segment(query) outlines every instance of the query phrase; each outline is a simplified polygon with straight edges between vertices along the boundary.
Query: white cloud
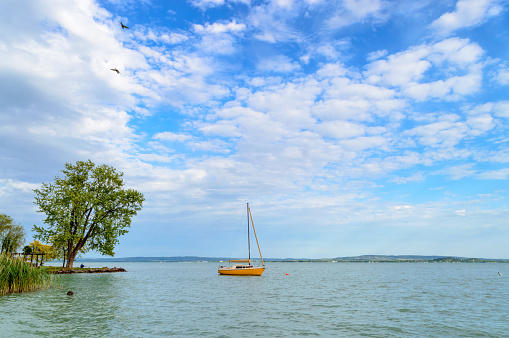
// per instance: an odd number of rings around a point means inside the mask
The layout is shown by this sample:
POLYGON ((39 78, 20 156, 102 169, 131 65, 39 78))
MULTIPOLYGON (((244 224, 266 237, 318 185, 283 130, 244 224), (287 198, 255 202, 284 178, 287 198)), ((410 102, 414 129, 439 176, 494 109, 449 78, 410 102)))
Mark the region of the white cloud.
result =
POLYGON ((432 98, 442 98, 452 100, 457 100, 461 96, 475 93, 480 88, 482 77, 482 73, 476 73, 463 76, 451 77, 444 81, 440 80, 428 83, 411 83, 405 88, 404 93, 410 97, 417 100, 422 101, 432 98))
POLYGON ((288 10, 292 8, 294 4, 294 0, 275 0, 274 3, 278 6, 288 10))
POLYGON ((380 60, 370 64, 367 72, 365 73, 370 83, 384 83, 393 86, 401 86, 411 82, 416 82, 422 79, 426 71, 431 67, 431 63, 427 60, 423 59, 429 52, 426 48, 421 48, 413 51, 401 53, 394 55, 390 55, 387 60, 380 60))
POLYGON ((251 1, 252 0, 186 0, 189 2, 194 6, 199 8, 203 11, 204 11, 208 9, 217 7, 225 5, 229 3, 236 3, 243 4, 249 6, 251 1))
POLYGON ((202 10, 207 10, 205 9, 221 6, 223 5, 227 2, 224 0, 189 0, 192 5, 201 9, 202 10))
POLYGON ((489 17, 499 15, 502 11, 502 6, 500 6, 496 0, 460 0, 456 3, 456 7, 455 11, 443 14, 443 15, 431 24, 431 26, 442 34, 446 35, 456 30, 481 24, 489 17))
POLYGON ((369 120, 371 116, 369 112, 370 104, 368 100, 347 100, 329 99, 331 100, 322 101, 315 105, 312 109, 313 114, 318 118, 325 120, 358 120, 362 121, 369 120))
POLYGON ((170 163, 174 162, 177 159, 179 159, 179 156, 169 156, 165 155, 149 154, 139 154, 138 157, 140 160, 148 162, 170 163))
POLYGON ((431 53, 428 58, 435 64, 439 64, 443 62, 451 63, 453 66, 457 66, 461 68, 467 68, 473 64, 475 64, 480 60, 484 53, 483 49, 476 43, 471 42, 467 39, 450 38, 439 42, 431 46, 432 48, 431 53))
POLYGON ((231 54, 235 54, 236 50, 234 46, 236 40, 232 36, 226 35, 219 37, 211 35, 206 35, 202 37, 201 46, 201 51, 203 52, 215 54, 222 54, 226 55, 231 54))
POLYGON ((310 56, 309 55, 305 55, 300 57, 300 61, 304 64, 307 64, 305 65, 309 64, 310 58, 310 56))
POLYGON ((240 35, 245 30, 246 26, 245 24, 239 24, 234 20, 227 23, 221 23, 217 22, 212 24, 207 23, 206 25, 194 24, 194 30, 195 32, 202 35, 202 40, 200 46, 201 51, 210 52, 220 54, 231 54, 235 52, 235 48, 234 45, 236 40, 236 36, 240 35))
POLYGON ((466 111, 470 114, 475 115, 484 115, 487 113, 492 113, 498 117, 509 118, 509 101, 501 101, 497 102, 490 102, 486 103, 470 108, 466 111))
POLYGON ((324 56, 328 59, 332 60, 336 60, 339 56, 340 54, 333 45, 329 44, 325 45, 322 45, 317 48, 316 49, 316 53, 324 56))
POLYGON ((293 131, 308 128, 314 124, 315 120, 310 113, 310 108, 314 103, 318 94, 322 91, 317 82, 310 78, 309 81, 305 81, 296 83, 288 83, 256 92, 252 95, 246 101, 249 107, 257 111, 266 113, 275 121, 283 125, 285 129, 293 131))
POLYGON ((393 182, 397 184, 404 184, 413 182, 417 182, 424 181, 426 178, 423 173, 417 173, 407 177, 394 177, 389 179, 390 182, 393 182))
POLYGON ((370 136, 366 137, 359 137, 347 140, 340 141, 340 144, 345 147, 345 149, 353 151, 360 151, 372 148, 385 148, 388 144, 389 140, 382 136, 370 136))
POLYGON ((495 122, 493 118, 490 114, 484 114, 476 116, 469 117, 466 122, 471 130, 469 135, 475 136, 479 136, 490 130, 492 130, 495 126, 495 122))
POLYGON ((379 0, 343 0, 343 7, 339 8, 337 13, 331 18, 327 21, 330 28, 335 29, 350 25, 354 23, 361 22, 367 18, 372 16, 376 16, 382 7, 382 2, 379 0))
POLYGON ((161 35, 160 39, 166 43, 171 44, 177 44, 188 40, 188 37, 185 35, 177 33, 171 33, 169 34, 165 34, 161 35))
POLYGON ((173 32, 164 32, 157 31, 153 28, 141 26, 138 26, 134 32, 132 33, 138 40, 142 42, 146 42, 151 41, 157 43, 164 43, 172 45, 176 45, 189 40, 188 36, 184 34, 173 32))
POLYGON ((195 32, 200 33, 209 33, 218 34, 230 32, 233 33, 238 33, 243 31, 247 28, 245 24, 238 24, 235 19, 230 22, 226 23, 221 23, 217 22, 212 24, 207 23, 206 25, 195 24, 194 27, 195 32))
POLYGON ((478 179, 485 180, 507 180, 509 176, 509 168, 505 168, 503 169, 495 170, 482 172, 476 176, 478 179))
POLYGON ((370 101, 387 100, 393 99, 396 93, 393 89, 388 89, 382 86, 376 86, 360 82, 354 81, 348 78, 338 77, 330 80, 330 86, 325 90, 324 97, 328 99, 332 99, 336 98, 352 100, 359 100, 366 99, 370 101))
POLYGON ((416 136, 422 145, 434 147, 450 147, 455 145, 463 139, 468 129, 464 123, 451 121, 437 121, 429 124, 416 127, 405 131, 405 135, 416 136))
POLYGON ((498 70, 494 76, 495 81, 502 85, 509 85, 509 67, 501 66, 498 70))
POLYGON ((345 68, 344 68, 342 64, 336 63, 326 63, 320 67, 316 73, 320 78, 326 78, 328 77, 332 78, 341 77, 345 76, 348 72, 349 71, 345 68))
POLYGON ((276 43, 288 41, 302 41, 306 38, 297 28, 304 8, 301 1, 284 1, 280 3, 276 1, 271 1, 267 2, 262 2, 252 7, 248 17, 248 26, 253 29, 255 38, 265 42, 276 43))
POLYGON ((193 138, 192 137, 191 135, 169 132, 160 132, 162 133, 158 133, 153 136, 154 139, 162 140, 174 142, 184 142, 193 138))
POLYGON ((501 101, 493 104, 493 110, 496 115, 502 117, 509 118, 509 101, 501 101))
POLYGON ((461 216, 465 216, 467 211, 466 209, 459 209, 461 210, 456 210, 456 214, 460 215, 461 216))
POLYGON ((380 50, 373 52, 369 53, 367 57, 365 58, 369 61, 373 61, 381 58, 386 56, 388 53, 388 51, 386 50, 380 50))
POLYGON ((316 103, 312 110, 313 114, 322 119, 349 119, 370 121, 374 115, 388 116, 393 119, 400 119, 401 117, 398 110, 403 108, 405 104, 403 100, 397 99, 395 90, 354 81, 347 77, 335 77, 330 80, 327 86, 324 87, 323 100, 316 103))
MULTIPOLYGON (((250 78, 246 81, 250 86, 257 87, 262 87, 266 86, 267 87, 276 86, 282 83, 282 78, 278 76, 269 76, 267 77, 256 77, 250 78)), ((248 89, 243 89, 246 90, 248 89)))
MULTIPOLYGON (((465 39, 459 39, 453 38, 431 45, 424 45, 413 47, 407 51, 401 52, 388 56, 386 60, 378 60, 368 65, 368 69, 364 74, 368 81, 372 83, 383 83, 392 86, 404 86, 410 83, 417 83, 424 79, 425 73, 433 67, 437 67, 441 65, 445 62, 460 70, 468 70, 470 67, 475 66, 483 54, 483 50, 476 44, 472 43, 465 39)), ((448 73, 455 68, 447 69, 448 73)))
POLYGON ((36 189, 40 188, 40 184, 36 184, 28 182, 21 181, 10 179, 4 180, 6 179, 0 179, 0 190, 6 189, 13 190, 18 190, 27 193, 31 193, 35 189, 36 189))
POLYGON ((199 127, 199 129, 204 135, 209 136, 232 137, 237 137, 241 136, 241 132, 237 126, 233 123, 229 121, 221 121, 215 124, 205 124, 199 127))
POLYGON ((321 135, 327 137, 331 137, 339 139, 345 138, 349 138, 363 135, 366 133, 366 129, 363 125, 357 124, 352 123, 344 121, 331 121, 317 124, 313 129, 321 135))
POLYGON ((217 117, 225 121, 218 123, 223 123, 226 128, 229 132, 228 136, 233 137, 242 136, 245 138, 252 138, 260 140, 271 140, 275 137, 278 138, 280 134, 285 133, 280 124, 270 118, 270 116, 254 109, 238 106, 218 110, 217 117), (270 134, 273 137, 269 137, 270 134))
POLYGON ((318 56, 322 56, 326 58, 330 62, 338 60, 341 56, 343 51, 347 51, 351 47, 351 43, 346 39, 342 40, 337 40, 332 43, 323 43, 315 45, 310 47, 309 55, 313 55, 314 57, 318 56))
POLYGON ((277 43, 276 38, 272 33, 268 31, 264 31, 263 34, 258 34, 257 33, 256 38, 262 41, 273 43, 277 43))
POLYGON ((265 58, 259 61, 257 68, 263 71, 266 71, 280 73, 287 73, 295 71, 300 68, 300 64, 296 61, 291 60, 290 58, 286 56, 282 55, 270 58, 265 58))
POLYGON ((473 164, 466 164, 464 165, 460 165, 452 167, 439 171, 439 173, 448 175, 451 180, 458 180, 467 177, 472 177, 475 173, 476 175, 477 170, 473 169, 473 164))
POLYGON ((377 60, 368 65, 364 75, 369 83, 400 87, 403 93, 411 98, 422 101, 432 98, 444 98, 450 100, 456 100, 460 97, 477 92, 482 84, 482 69, 483 65, 480 61, 484 51, 476 44, 464 39, 451 38, 431 45, 421 45, 396 54, 390 55, 384 60, 377 60), (430 81, 427 74, 436 78, 436 73, 446 73, 440 80, 430 81))
POLYGON ((217 153, 220 153, 227 154, 231 152, 229 145, 229 144, 221 140, 210 139, 206 141, 204 141, 188 142, 187 145, 194 151, 219 152, 217 153))

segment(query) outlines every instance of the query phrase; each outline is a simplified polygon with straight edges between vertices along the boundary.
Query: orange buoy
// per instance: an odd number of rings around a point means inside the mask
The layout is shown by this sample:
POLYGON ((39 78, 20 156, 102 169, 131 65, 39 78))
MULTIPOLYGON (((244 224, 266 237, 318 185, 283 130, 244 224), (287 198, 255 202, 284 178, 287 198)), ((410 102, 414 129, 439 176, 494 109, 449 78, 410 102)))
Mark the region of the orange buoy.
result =
POLYGON ((286 273, 287 276, 290 276, 288 275, 290 274, 286 273))

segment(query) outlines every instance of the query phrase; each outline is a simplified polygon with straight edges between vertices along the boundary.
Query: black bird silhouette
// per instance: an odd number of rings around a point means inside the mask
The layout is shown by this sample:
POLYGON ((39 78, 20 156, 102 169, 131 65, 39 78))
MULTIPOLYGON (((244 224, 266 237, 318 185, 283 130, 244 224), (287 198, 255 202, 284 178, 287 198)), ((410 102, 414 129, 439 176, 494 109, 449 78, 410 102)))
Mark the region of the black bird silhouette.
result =
POLYGON ((112 69, 110 70, 117 72, 115 73, 120 74, 120 71, 116 68, 112 69))
POLYGON ((130 28, 126 26, 121 22, 120 21, 122 29, 126 29, 125 28, 129 29, 130 28))

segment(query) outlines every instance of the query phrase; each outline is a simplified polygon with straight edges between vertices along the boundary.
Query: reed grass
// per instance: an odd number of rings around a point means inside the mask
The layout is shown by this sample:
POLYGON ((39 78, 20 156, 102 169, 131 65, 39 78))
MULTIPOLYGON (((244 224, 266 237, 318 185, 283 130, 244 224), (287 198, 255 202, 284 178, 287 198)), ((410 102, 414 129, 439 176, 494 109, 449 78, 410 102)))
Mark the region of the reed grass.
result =
POLYGON ((0 295, 15 293, 28 292, 48 288, 54 284, 55 280, 53 275, 47 273, 45 267, 35 267, 21 259, 9 257, 11 255, 2 254, 0 257, 0 295))

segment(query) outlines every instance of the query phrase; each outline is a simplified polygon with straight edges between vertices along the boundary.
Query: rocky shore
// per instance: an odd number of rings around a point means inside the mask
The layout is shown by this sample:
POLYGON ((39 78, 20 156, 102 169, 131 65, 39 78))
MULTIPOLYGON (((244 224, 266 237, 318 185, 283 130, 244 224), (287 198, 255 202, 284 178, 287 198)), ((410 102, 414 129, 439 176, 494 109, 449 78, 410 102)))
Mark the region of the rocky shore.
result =
POLYGON ((67 269, 63 268, 60 270, 49 271, 49 273, 56 274, 65 274, 86 273, 106 273, 121 272, 125 272, 127 271, 123 268, 118 268, 116 267, 112 268, 105 267, 101 268, 88 268, 73 270, 75 269, 67 269))

